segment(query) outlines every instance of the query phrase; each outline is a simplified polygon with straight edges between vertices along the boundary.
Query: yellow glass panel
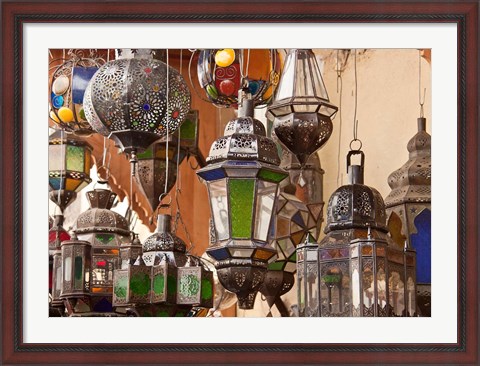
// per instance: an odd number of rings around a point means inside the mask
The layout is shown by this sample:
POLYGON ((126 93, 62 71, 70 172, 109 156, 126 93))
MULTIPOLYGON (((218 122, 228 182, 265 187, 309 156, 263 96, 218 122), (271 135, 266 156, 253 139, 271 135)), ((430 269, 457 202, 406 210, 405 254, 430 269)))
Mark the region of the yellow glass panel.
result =
POLYGON ((87 148, 85 151, 85 164, 84 168, 85 168, 84 172, 88 175, 89 175, 91 167, 91 153, 87 148))
POLYGON ((69 178, 67 178, 66 181, 65 189, 68 191, 75 191, 78 187, 81 182, 81 181, 75 179, 69 178))

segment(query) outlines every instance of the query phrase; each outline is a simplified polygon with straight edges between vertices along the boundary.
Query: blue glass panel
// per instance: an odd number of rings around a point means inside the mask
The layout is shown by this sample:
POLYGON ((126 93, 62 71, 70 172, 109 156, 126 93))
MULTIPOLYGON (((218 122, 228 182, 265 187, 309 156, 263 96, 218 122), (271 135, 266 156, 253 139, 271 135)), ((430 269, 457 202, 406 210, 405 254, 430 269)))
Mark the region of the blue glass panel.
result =
POLYGON ((229 253, 226 248, 218 248, 220 249, 209 250, 208 253, 211 256, 215 259, 218 260, 223 260, 229 258, 229 253))
POLYGON ((202 178, 207 181, 212 181, 220 179, 225 178, 225 173, 223 169, 221 168, 216 168, 218 169, 208 170, 210 171, 197 172, 198 175, 202 178))
POLYGON ((294 216, 293 214, 292 221, 294 222, 300 226, 302 227, 306 227, 306 224, 305 224, 300 212, 297 212, 294 216))
POLYGON ((97 67, 74 67, 73 72, 72 91, 72 95, 73 103, 78 104, 83 104, 83 99, 86 88, 90 80, 98 69, 97 67))
POLYGON ((412 246, 416 251, 416 279, 417 283, 424 284, 431 283, 431 210, 425 209, 415 218, 414 223, 418 233, 411 235, 411 240, 412 246))
POLYGON ((61 178, 49 178, 49 183, 50 187, 54 190, 58 190, 61 189, 61 184, 60 186, 61 180, 61 178))
POLYGON ((94 305, 93 311, 100 312, 112 312, 113 310, 111 302, 106 299, 107 298, 102 298, 101 300, 94 305))

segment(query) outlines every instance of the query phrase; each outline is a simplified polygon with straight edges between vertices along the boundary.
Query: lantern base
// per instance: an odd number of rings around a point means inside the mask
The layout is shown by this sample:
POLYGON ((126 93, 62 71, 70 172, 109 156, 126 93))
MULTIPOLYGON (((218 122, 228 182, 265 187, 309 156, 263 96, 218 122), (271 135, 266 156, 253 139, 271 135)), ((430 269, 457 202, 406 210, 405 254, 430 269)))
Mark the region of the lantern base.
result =
POLYGON ((294 286, 295 280, 293 273, 281 271, 268 270, 265 275, 264 280, 261 286, 259 291, 264 295, 270 308, 275 304, 276 300, 280 298, 280 296, 288 292, 294 286))
MULTIPOLYGON (((125 131, 116 131, 111 133, 108 137, 114 141, 116 146, 118 146, 125 153, 130 154, 133 152, 143 152, 151 145, 156 141, 163 137, 162 135, 141 131, 123 130, 125 131)), ((172 134, 175 131, 171 131, 172 134)))
POLYGON ((59 190, 52 190, 49 195, 50 200, 56 204, 60 209, 63 212, 67 206, 71 204, 76 198, 77 197, 77 193, 73 191, 62 190, 58 191, 59 190))

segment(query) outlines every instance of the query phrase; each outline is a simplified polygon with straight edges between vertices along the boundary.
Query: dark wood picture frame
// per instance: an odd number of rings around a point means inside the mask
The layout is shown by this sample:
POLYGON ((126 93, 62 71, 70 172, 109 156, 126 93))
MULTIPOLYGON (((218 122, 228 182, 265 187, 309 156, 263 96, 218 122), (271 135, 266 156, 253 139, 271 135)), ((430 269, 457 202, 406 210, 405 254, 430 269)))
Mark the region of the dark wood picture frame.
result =
POLYGON ((384 0, 332 2, 308 1, 297 3, 281 1, 244 1, 240 3, 230 3, 217 1, 176 3, 172 1, 142 2, 29 2, 4 0, 2 4, 2 116, 1 129, 2 149, 1 170, 2 196, 1 200, 2 276, 1 364, 79 364, 109 363, 125 364, 190 363, 194 364, 237 363, 290 363, 367 363, 386 364, 391 363, 478 364, 478 293, 478 206, 478 146, 478 38, 479 0, 422 1, 394 2, 384 0), (458 241, 457 245, 458 269, 458 338, 455 344, 204 344, 24 344, 22 336, 23 319, 22 314, 22 233, 24 229, 22 222, 22 109, 22 25, 31 22, 223 22, 339 22, 456 23, 458 28, 458 177, 458 241))

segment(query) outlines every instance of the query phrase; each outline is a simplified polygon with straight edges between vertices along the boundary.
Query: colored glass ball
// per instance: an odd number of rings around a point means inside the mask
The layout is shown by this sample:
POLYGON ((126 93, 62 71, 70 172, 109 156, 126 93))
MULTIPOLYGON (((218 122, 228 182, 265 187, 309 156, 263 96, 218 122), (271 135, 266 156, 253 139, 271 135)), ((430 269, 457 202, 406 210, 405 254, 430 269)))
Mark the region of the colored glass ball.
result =
POLYGON ((58 116, 62 122, 67 123, 72 122, 74 118, 73 111, 69 108, 65 107, 61 107, 57 112, 58 116))
POLYGON ((235 58, 235 51, 232 49, 224 49, 217 51, 215 55, 215 62, 217 66, 222 67, 227 67, 231 65, 234 62, 235 58))
POLYGON ((231 96, 232 95, 236 92, 235 83, 231 80, 223 80, 220 84, 219 86, 220 90, 221 93, 227 96, 231 96))

